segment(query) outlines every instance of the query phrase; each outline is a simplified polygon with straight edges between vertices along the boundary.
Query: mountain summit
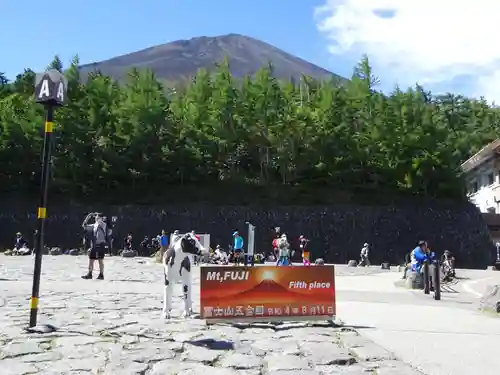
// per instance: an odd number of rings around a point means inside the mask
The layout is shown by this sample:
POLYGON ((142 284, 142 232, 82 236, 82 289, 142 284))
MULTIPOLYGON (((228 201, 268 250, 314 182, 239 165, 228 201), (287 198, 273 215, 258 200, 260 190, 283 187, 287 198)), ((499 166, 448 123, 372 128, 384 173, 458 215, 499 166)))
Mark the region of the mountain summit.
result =
POLYGON ((180 40, 148 48, 143 50, 112 58, 108 60, 81 66, 81 73, 85 75, 91 71, 98 70, 105 74, 117 79, 123 79, 128 71, 133 67, 152 70, 160 80, 176 81, 194 76, 200 67, 210 71, 214 69, 216 63, 221 62, 227 56, 234 77, 252 76, 262 67, 272 61, 275 77, 281 79, 300 78, 303 74, 317 79, 342 78, 329 71, 288 53, 260 40, 237 34, 229 34, 224 36, 209 37, 203 36, 185 40, 180 40))

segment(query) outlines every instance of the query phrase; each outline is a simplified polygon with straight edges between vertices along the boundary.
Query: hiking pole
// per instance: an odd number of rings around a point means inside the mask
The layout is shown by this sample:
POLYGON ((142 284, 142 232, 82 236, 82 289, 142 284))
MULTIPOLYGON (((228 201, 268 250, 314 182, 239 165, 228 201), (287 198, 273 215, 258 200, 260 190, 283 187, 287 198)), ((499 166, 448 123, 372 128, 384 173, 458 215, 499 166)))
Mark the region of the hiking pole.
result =
POLYGON ((433 296, 434 300, 440 300, 441 298, 440 281, 440 265, 438 260, 436 260, 435 263, 433 271, 433 278, 434 294, 433 296))
MULTIPOLYGON (((45 107, 46 111, 46 116, 43 146, 40 197, 37 213, 38 225, 38 229, 35 253, 34 271, 33 276, 32 295, 30 301, 30 315, 28 332, 39 332, 36 328, 37 324, 37 320, 39 296, 42 261, 43 250, 45 243, 44 239, 45 233, 45 223, 47 216, 47 205, 48 185, 50 166, 54 112, 55 108, 64 105, 67 91, 67 81, 61 72, 54 70, 50 70, 44 73, 36 74, 35 83, 35 101, 45 107)), ((47 326, 44 331, 48 329, 53 331, 56 328, 47 326)))
POLYGON ((424 289, 424 294, 430 294, 430 285, 429 268, 429 264, 427 259, 425 259, 423 265, 423 269, 424 289))

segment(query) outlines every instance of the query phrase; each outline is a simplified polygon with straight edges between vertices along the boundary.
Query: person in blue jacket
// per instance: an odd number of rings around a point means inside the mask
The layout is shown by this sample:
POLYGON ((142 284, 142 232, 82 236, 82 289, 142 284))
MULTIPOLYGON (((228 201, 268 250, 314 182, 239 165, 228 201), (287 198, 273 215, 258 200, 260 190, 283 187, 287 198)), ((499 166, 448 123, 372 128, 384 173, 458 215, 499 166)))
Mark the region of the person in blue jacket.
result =
POLYGON ((244 244, 244 242, 243 237, 239 234, 238 230, 233 233, 234 242, 233 243, 233 247, 235 264, 237 265, 243 260, 244 252, 243 248, 244 244))
POLYGON ((410 256, 411 260, 411 270, 414 272, 418 272, 420 273, 425 260, 428 260, 430 263, 435 260, 435 253, 431 252, 426 241, 419 241, 417 247, 412 251, 410 256))

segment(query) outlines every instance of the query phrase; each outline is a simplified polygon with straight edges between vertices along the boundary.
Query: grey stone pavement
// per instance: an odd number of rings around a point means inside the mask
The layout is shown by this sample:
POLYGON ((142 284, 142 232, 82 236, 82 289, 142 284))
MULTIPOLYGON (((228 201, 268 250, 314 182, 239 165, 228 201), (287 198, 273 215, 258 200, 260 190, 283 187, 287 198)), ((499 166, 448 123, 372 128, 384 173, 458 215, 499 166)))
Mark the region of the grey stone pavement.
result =
MULTIPOLYGON (((395 287, 394 282, 400 275, 394 272, 382 272, 374 267, 367 269, 337 267, 337 292, 338 316, 344 323, 343 327, 333 327, 326 324, 286 323, 279 325, 216 325, 208 327, 199 318, 185 319, 180 317, 182 306, 179 286, 174 301, 174 318, 167 322, 161 317, 163 282, 162 267, 148 259, 111 257, 106 259, 106 280, 81 280, 87 261, 86 257, 44 256, 40 303, 39 322, 52 324, 59 329, 55 333, 40 335, 23 333, 28 322, 33 264, 32 257, 7 257, 0 254, 0 375, 45 374, 166 374, 214 374, 280 374, 322 374, 433 375, 498 374, 500 356, 491 355, 500 335, 500 320, 481 315, 474 310, 475 294, 456 285, 457 293, 443 293, 443 301, 433 301, 429 296, 395 287)), ((199 310, 199 288, 194 288, 195 311, 199 310)), ((194 272, 194 282, 199 285, 199 273, 197 267, 194 272)), ((485 279, 487 275, 479 274, 470 283, 485 279)))

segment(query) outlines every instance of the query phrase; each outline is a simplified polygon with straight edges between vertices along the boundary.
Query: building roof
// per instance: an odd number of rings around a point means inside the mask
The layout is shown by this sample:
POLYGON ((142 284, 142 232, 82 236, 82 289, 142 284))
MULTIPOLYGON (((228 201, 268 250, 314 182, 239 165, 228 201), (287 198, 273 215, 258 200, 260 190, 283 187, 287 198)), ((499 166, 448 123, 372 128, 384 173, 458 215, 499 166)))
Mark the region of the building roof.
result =
POLYGON ((477 167, 496 154, 500 154, 500 139, 497 139, 484 147, 471 157, 461 164, 462 170, 466 173, 477 167))

